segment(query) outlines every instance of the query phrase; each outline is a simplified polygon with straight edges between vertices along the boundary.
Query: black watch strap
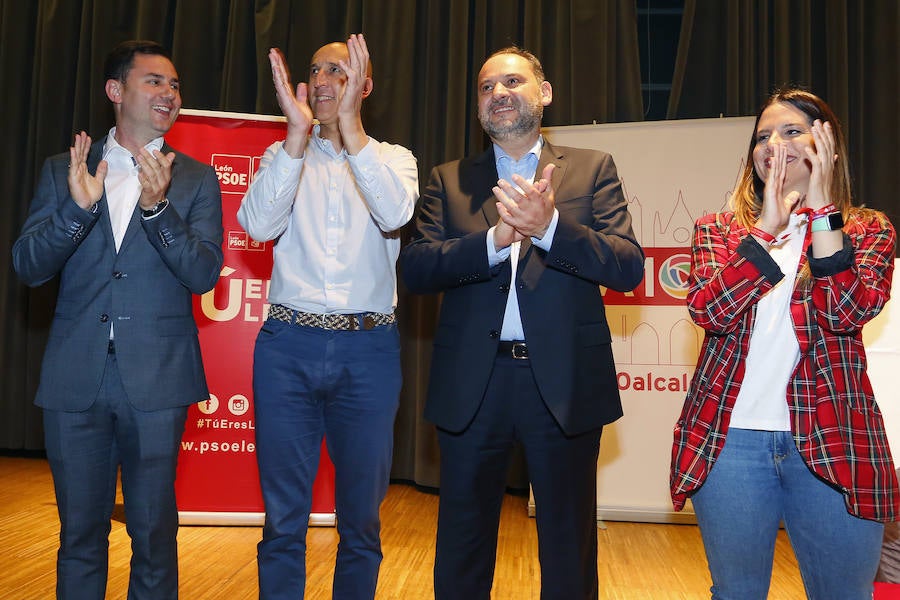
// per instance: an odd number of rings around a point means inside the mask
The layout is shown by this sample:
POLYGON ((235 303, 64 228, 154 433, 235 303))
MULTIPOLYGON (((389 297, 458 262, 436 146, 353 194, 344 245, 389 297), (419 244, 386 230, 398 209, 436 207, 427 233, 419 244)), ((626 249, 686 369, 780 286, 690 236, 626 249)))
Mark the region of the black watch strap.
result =
POLYGON ((157 215, 163 211, 168 205, 168 199, 164 199, 157 203, 153 208, 147 209, 141 209, 142 217, 145 218, 151 218, 157 215))

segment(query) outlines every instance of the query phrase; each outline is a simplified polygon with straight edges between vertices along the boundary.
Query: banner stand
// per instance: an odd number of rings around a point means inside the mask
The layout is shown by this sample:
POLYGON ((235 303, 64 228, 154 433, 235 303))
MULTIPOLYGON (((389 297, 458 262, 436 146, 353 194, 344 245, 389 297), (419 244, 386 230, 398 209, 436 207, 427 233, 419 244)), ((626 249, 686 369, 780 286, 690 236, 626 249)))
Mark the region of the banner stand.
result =
MULTIPOLYGON (((200 525, 205 526, 263 526, 266 513, 234 512, 201 512, 179 511, 179 525, 184 526, 200 525)), ((332 527, 336 525, 336 515, 332 513, 310 513, 309 526, 327 526, 332 527)))
MULTIPOLYGON (((253 411, 252 374, 253 351, 257 334, 268 313, 267 299, 272 267, 272 242, 257 242, 251 239, 237 221, 236 213, 267 147, 286 137, 286 120, 282 117, 184 109, 165 138, 169 145, 199 161, 214 166, 221 190, 224 234, 223 249, 224 261, 220 277, 213 290, 194 298, 194 310, 210 397, 189 407, 178 463, 176 491, 180 523, 184 525, 263 525, 264 510, 256 460, 255 417, 253 411)), ((335 526, 334 470, 323 441, 317 478, 313 486, 310 525, 335 526)))

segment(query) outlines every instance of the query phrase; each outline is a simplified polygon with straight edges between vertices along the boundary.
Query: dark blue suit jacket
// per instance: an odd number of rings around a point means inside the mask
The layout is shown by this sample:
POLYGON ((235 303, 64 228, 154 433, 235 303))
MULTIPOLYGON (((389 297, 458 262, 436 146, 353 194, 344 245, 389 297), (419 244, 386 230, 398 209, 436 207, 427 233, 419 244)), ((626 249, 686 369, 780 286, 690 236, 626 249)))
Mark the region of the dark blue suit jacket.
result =
MULTIPOLYGON (((553 146, 545 142, 537 170, 538 175, 551 160, 557 166, 551 177, 560 221, 549 253, 523 240, 515 284, 533 372, 542 397, 564 432, 572 435, 595 429, 616 420, 622 413, 611 346, 611 338, 599 285, 622 291, 632 290, 643 277, 644 255, 632 231, 631 221, 612 157, 604 152, 553 146)), ((498 178, 493 149, 479 156, 436 166, 420 202, 413 239, 402 251, 401 268, 405 284, 414 293, 443 293, 438 328, 435 337, 425 418, 454 433, 466 428, 480 406, 494 363, 511 276, 509 260, 491 269, 487 258, 486 233, 499 219, 492 190, 498 178)))
MULTIPOLYGON (((57 304, 44 357, 36 404, 47 409, 74 411, 87 409, 96 399, 106 361, 110 324, 114 324, 117 362, 130 404, 142 411, 189 405, 208 397, 192 303, 192 294, 202 294, 215 286, 223 261, 221 195, 214 169, 176 152, 168 194, 169 206, 154 219, 144 220, 136 206, 119 252, 116 251, 105 195, 99 200, 97 214, 81 209, 68 194, 68 152, 46 160, 22 233, 13 248, 13 265, 22 282, 35 287, 59 275, 60 285, 57 304)), ((95 174, 106 138, 93 144, 87 161, 90 172, 95 174)), ((163 146, 164 154, 174 150, 163 146)))

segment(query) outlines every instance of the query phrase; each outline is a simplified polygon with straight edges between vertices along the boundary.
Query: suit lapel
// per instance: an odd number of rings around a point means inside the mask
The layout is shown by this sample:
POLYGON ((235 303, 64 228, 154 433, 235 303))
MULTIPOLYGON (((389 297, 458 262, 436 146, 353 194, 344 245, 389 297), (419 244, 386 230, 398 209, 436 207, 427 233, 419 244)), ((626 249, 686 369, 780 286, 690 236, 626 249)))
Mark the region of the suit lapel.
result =
POLYGON ((474 163, 476 182, 474 188, 473 204, 480 207, 488 227, 495 225, 499 219, 499 213, 496 207, 496 201, 492 189, 496 184, 499 177, 497 171, 493 145, 487 151, 475 159, 474 163))
POLYGON ((139 220, 141 217, 139 204, 136 204, 129 221, 129 223, 122 241, 119 252, 123 252, 137 234, 141 227, 139 220))
MULTIPOLYGON (((109 247, 115 254, 115 244, 110 217, 107 197, 104 185, 104 190, 99 201, 100 205, 100 211, 99 224, 107 241, 109 247)), ((92 145, 87 160, 88 171, 95 174, 98 166, 102 158, 107 139, 105 135, 101 140, 92 145)))
POLYGON ((551 185, 555 192, 559 190, 565 177, 568 166, 568 162, 563 154, 545 140, 539 161, 537 170, 535 175, 535 179, 539 179, 542 175, 543 170, 549 163, 553 162, 556 166, 551 175, 551 185))

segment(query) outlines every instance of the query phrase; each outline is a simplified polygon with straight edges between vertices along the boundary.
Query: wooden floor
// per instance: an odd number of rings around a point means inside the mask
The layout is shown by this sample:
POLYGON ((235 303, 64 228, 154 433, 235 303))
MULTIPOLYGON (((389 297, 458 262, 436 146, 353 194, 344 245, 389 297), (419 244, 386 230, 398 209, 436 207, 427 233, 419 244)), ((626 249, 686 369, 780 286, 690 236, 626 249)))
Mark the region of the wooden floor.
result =
MULTIPOLYGON (((609 600, 687 600, 709 598, 710 583, 699 532, 695 526, 608 522, 605 529, 598 528, 600 597, 609 600)), ((58 525, 52 482, 45 459, 0 457, 0 599, 43 600, 53 597, 58 525)), ((413 600, 433 598, 431 578, 438 497, 405 485, 392 485, 382 509, 384 555, 377 595, 378 600, 413 600)), ((180 594, 182 600, 245 600, 257 599, 255 551, 262 530, 258 527, 194 527, 182 527, 179 534, 180 594)), ((534 520, 527 517, 526 497, 506 496, 503 507, 493 599, 538 600, 540 588, 534 520)), ((307 600, 329 599, 337 537, 334 528, 312 528, 308 540, 307 600)), ((794 557, 783 530, 778 538, 770 599, 790 600, 805 597, 794 557)), ((126 594, 130 553, 128 538, 122 520, 114 520, 110 540, 110 567, 107 599, 123 599, 126 594)))

